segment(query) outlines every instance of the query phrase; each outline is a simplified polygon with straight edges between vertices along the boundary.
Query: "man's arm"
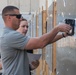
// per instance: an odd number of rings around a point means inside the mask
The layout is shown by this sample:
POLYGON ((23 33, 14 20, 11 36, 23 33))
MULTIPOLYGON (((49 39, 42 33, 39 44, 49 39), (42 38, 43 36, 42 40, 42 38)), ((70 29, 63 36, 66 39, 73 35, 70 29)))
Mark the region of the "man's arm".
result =
POLYGON ((66 33, 62 33, 57 35, 56 36, 52 41, 52 43, 55 42, 60 39, 63 38, 67 37, 69 35, 66 33))
POLYGON ((62 36, 61 35, 56 37, 57 34, 58 34, 58 32, 65 32, 65 33, 69 33, 70 30, 73 28, 69 25, 64 24, 64 25, 60 25, 56 27, 51 31, 49 33, 47 33, 41 36, 41 37, 32 38, 28 41, 28 43, 26 44, 25 49, 29 50, 29 49, 37 49, 37 48, 42 48, 51 43, 53 43, 54 41, 57 41, 58 39, 62 38, 62 36), (55 40, 53 41, 53 40, 55 40), (56 38, 55 37, 56 37, 56 38))

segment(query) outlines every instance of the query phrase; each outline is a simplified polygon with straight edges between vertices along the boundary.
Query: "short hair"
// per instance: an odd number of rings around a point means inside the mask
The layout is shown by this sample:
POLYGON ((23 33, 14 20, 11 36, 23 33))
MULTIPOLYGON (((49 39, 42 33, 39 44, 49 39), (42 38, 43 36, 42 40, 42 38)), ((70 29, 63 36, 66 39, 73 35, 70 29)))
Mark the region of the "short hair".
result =
POLYGON ((4 20, 4 15, 11 12, 14 12, 14 9, 20 10, 16 7, 14 6, 6 6, 2 11, 2 16, 4 20))
POLYGON ((22 21, 27 21, 27 19, 23 18, 22 17, 22 21))

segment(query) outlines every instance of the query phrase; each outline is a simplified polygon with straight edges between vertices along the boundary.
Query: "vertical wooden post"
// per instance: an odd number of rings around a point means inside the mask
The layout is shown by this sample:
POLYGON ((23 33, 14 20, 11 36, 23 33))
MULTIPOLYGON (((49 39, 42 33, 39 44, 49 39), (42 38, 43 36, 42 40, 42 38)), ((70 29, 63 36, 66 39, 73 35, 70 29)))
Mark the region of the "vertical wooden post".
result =
POLYGON ((36 11, 36 37, 38 37, 38 15, 36 11))
MULTIPOLYGON (((46 10, 43 10, 43 6, 42 8, 42 34, 46 33, 46 10)), ((46 74, 45 73, 45 53, 46 49, 45 46, 42 50, 42 75, 46 74)))
POLYGON ((46 74, 44 75, 49 75, 49 68, 47 62, 46 64, 46 74))
POLYGON ((33 38, 34 34, 33 28, 34 28, 33 24, 34 18, 34 14, 32 14, 31 22, 32 28, 32 36, 33 38))
MULTIPOLYGON (((38 15, 36 11, 36 38, 38 35, 38 25, 39 27, 38 22, 38 15)), ((37 69, 36 70, 36 75, 40 75, 40 74, 41 62, 39 60, 40 63, 37 69)), ((36 52, 37 54, 37 50, 35 50, 36 52)), ((40 9, 39 10, 40 12, 40 9)))
MULTIPOLYGON (((52 75, 56 75, 56 43, 53 43, 52 48, 52 75)), ((56 25, 56 12, 57 14, 56 7, 56 0, 54 0, 53 5, 53 27, 57 26, 56 25)))

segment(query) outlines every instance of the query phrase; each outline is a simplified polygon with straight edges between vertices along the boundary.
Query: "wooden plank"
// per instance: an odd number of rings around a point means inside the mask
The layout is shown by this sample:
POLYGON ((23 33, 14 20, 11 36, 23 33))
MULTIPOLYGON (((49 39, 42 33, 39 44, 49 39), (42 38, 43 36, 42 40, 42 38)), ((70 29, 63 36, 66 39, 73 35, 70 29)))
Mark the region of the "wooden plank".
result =
MULTIPOLYGON (((52 46, 52 75, 56 75, 56 43, 53 43, 52 46)), ((57 26, 56 25, 56 12, 57 14, 56 7, 56 1, 54 1, 53 4, 53 27, 57 26)))
MULTIPOLYGON (((42 34, 45 34, 46 32, 46 10, 43 10, 43 6, 42 9, 42 34)), ((46 67, 44 60, 45 62, 45 58, 46 48, 45 46, 42 50, 42 75, 46 74, 45 73, 45 65, 46 67)))

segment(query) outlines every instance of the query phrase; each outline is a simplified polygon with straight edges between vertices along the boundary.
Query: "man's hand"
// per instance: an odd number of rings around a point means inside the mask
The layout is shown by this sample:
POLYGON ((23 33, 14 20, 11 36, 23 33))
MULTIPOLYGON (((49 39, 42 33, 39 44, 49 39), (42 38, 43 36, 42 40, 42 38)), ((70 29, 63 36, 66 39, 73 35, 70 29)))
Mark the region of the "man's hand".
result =
POLYGON ((57 27, 59 31, 69 33, 72 28, 73 27, 67 24, 62 24, 64 23, 57 25, 57 27))

